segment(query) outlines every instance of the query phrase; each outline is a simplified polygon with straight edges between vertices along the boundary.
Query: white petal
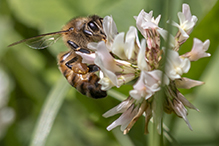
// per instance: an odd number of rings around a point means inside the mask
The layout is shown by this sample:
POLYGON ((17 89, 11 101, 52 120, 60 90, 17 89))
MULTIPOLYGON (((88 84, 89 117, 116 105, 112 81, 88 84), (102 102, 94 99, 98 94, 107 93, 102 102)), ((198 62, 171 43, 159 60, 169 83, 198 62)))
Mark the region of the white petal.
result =
POLYGON ((94 42, 89 42, 91 43, 88 43, 87 47, 92 50, 95 51, 97 50, 98 43, 94 42))
POLYGON ((94 61, 96 57, 95 53, 88 54, 86 53, 82 53, 78 51, 75 51, 76 54, 80 55, 83 59, 82 58, 82 63, 93 64, 94 64, 94 61))
POLYGON ((183 73, 187 73, 189 70, 191 66, 190 60, 186 58, 182 59, 181 67, 183 71, 183 73))
POLYGON ((102 90, 106 91, 110 89, 114 86, 116 86, 115 82, 116 84, 116 81, 113 82, 115 83, 111 82, 113 81, 111 80, 107 77, 104 77, 100 79, 98 83, 101 84, 101 90, 102 90))
POLYGON ((145 55, 146 49, 146 42, 144 38, 141 42, 141 47, 138 54, 137 61, 138 66, 140 70, 145 70, 146 72, 149 68, 148 64, 147 64, 145 55))
POLYGON ((105 18, 104 16, 103 23, 103 29, 107 37, 106 36, 107 40, 107 45, 111 45, 112 41, 113 42, 115 35, 116 37, 118 30, 117 32, 117 28, 115 22, 114 22, 112 17, 108 16, 106 16, 105 18))
POLYGON ((101 69, 105 69, 104 68, 113 72, 120 71, 121 71, 121 67, 120 69, 116 64, 115 60, 114 59, 111 55, 107 49, 106 44, 102 41, 98 43, 98 45, 96 53, 96 57, 94 63, 100 67, 101 69))
POLYGON ((125 35, 123 31, 121 34, 120 32, 117 36, 116 34, 112 47, 112 52, 116 55, 121 59, 127 59, 127 57, 125 55, 124 50, 125 46, 124 39, 124 35, 125 35))
POLYGON ((190 20, 192 15, 191 14, 190 8, 188 4, 183 4, 182 7, 182 12, 187 20, 190 20))
POLYGON ((189 71, 191 64, 190 66, 190 62, 189 59, 185 58, 181 58, 178 53, 178 52, 172 50, 168 50, 167 60, 165 68, 165 72, 168 77, 173 80, 180 78, 182 77, 180 77, 183 73, 187 73, 189 71))
POLYGON ((131 59, 136 60, 136 55, 139 50, 140 46, 140 44, 138 36, 137 29, 135 27, 131 26, 130 27, 127 33, 126 32, 125 43, 125 47, 124 49, 126 57, 130 60, 131 59), (137 44, 137 48, 136 46, 137 44))

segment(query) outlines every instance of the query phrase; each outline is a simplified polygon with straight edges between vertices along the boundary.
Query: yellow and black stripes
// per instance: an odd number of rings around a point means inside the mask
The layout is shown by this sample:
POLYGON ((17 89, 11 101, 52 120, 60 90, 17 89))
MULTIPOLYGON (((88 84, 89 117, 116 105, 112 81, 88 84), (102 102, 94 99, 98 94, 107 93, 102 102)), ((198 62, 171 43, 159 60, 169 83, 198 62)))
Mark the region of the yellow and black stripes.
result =
POLYGON ((95 65, 91 65, 87 66, 86 64, 81 63, 81 56, 77 55, 74 51, 69 51, 69 52, 62 54, 61 53, 58 57, 59 62, 58 63, 60 71, 61 71, 71 85, 77 89, 80 93, 89 97, 96 98, 102 98, 107 96, 107 95, 106 91, 102 91, 101 89, 101 85, 98 83, 99 79, 99 77, 94 73, 100 69, 95 65))

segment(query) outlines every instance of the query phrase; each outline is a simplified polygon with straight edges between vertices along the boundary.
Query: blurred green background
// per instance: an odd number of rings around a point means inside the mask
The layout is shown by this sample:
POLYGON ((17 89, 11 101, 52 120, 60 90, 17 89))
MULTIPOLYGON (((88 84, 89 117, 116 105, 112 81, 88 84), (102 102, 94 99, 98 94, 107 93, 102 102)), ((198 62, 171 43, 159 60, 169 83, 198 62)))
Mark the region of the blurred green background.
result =
MULTIPOLYGON (((96 14, 103 17, 107 15, 112 15, 117 25, 119 32, 128 30, 129 26, 136 24, 133 16, 137 16, 139 12, 143 9, 147 12, 153 9, 155 18, 162 13, 160 25, 163 28, 167 19, 164 14, 167 9, 172 9, 174 16, 172 19, 178 22, 177 16, 177 12, 181 10, 181 6, 184 2, 189 4, 193 15, 197 16, 199 20, 195 28, 187 42, 182 46, 181 53, 187 52, 192 48, 193 38, 196 37, 204 41, 210 38, 211 44, 208 52, 213 55, 209 58, 205 58, 193 63, 190 72, 184 76, 191 78, 204 81, 205 84, 190 90, 181 90, 184 94, 200 111, 199 113, 190 109, 188 117, 194 131, 190 131, 184 121, 172 114, 164 116, 164 122, 170 129, 170 133, 180 145, 191 146, 214 146, 219 145, 219 89, 217 83, 219 83, 218 73, 219 55, 218 44, 219 40, 219 2, 216 0, 185 0, 171 1, 163 0, 73 0, 0 0, 0 89, 0 111, 4 109, 9 107, 11 112, 5 116, 11 116, 5 124, 2 124, 3 117, 0 112, 0 146, 22 146, 29 145, 33 138, 35 127, 45 103, 53 103, 44 110, 49 111, 44 118, 49 118, 50 112, 54 112, 55 120, 45 144, 47 146, 120 146, 118 145, 130 146, 134 145, 138 146, 149 145, 151 139, 151 135, 144 135, 144 118, 140 118, 128 135, 123 135, 121 131, 117 128, 109 132, 105 129, 111 122, 115 120, 118 116, 106 119, 102 117, 102 114, 111 108, 121 102, 109 96, 107 98, 96 100, 83 96, 70 86, 57 68, 56 57, 60 52, 67 50, 61 39, 51 47, 43 50, 35 50, 28 48, 25 44, 21 44, 8 48, 7 45, 19 40, 45 33, 59 31, 64 24, 74 17, 79 16, 85 16, 96 14), (167 6, 168 1, 171 5, 167 6)), ((126 85, 116 90, 127 96, 129 91, 133 87, 130 85, 126 85)), ((48 127, 44 127, 40 130, 45 130, 41 135, 45 134, 48 127)), ((173 145, 170 142, 165 145, 173 145)))

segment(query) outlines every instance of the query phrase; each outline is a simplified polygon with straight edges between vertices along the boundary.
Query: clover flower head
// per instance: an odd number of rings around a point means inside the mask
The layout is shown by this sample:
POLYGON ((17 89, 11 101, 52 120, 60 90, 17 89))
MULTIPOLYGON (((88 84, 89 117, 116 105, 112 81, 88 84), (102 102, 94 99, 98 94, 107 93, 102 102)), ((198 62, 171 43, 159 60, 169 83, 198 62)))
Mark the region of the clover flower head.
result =
POLYGON ((130 26, 128 32, 117 32, 117 27, 112 17, 106 16, 103 20, 103 29, 106 36, 106 41, 94 42, 89 43, 87 47, 92 50, 91 55, 76 51, 76 53, 82 57, 82 62, 86 64, 94 64, 98 66, 100 70, 96 72, 100 79, 98 83, 101 84, 101 89, 106 91, 114 87, 120 88, 123 85, 137 78, 136 83, 133 84, 133 89, 129 91, 129 95, 127 99, 123 101, 118 105, 102 115, 107 118, 116 114, 121 114, 119 118, 110 124, 106 129, 110 131, 119 125, 124 134, 128 133, 138 119, 143 115, 145 116, 145 133, 149 132, 147 127, 149 122, 152 117, 156 119, 162 119, 155 113, 156 106, 154 98, 157 96, 159 91, 163 88, 164 94, 164 99, 163 108, 165 113, 174 113, 185 121, 189 128, 192 129, 188 121, 187 116, 188 113, 186 107, 199 111, 196 107, 189 102, 177 88, 182 88, 189 89, 203 84, 203 82, 190 79, 182 76, 190 70, 191 65, 190 61, 196 61, 201 58, 211 56, 207 52, 210 42, 208 39, 204 43, 197 39, 194 39, 194 44, 191 51, 182 55, 177 52, 181 46, 187 39, 197 21, 197 17, 191 14, 189 6, 183 3, 182 12, 178 12, 179 24, 172 22, 179 30, 175 37, 166 30, 158 26, 161 16, 160 14, 157 18, 153 18, 153 11, 147 13, 143 10, 136 16, 134 17, 136 21, 136 27, 130 26), (169 39, 170 49, 165 49, 160 43, 160 37, 164 38, 165 41, 169 39), (143 39, 140 42, 138 35, 138 30, 143 35, 143 39))

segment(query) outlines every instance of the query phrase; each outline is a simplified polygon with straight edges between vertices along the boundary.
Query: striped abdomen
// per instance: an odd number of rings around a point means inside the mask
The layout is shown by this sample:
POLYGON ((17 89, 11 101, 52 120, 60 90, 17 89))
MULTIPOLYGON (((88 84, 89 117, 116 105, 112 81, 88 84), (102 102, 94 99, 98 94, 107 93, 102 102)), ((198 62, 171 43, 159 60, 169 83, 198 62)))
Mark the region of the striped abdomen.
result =
POLYGON ((70 51, 68 52, 63 54, 63 53, 58 56, 58 63, 60 71, 61 71, 71 85, 77 89, 80 93, 89 97, 96 98, 102 98, 107 96, 107 95, 106 91, 102 91, 101 89, 101 85, 99 83, 98 85, 99 77, 95 74, 95 70, 91 69, 96 66, 87 66, 86 64, 82 63, 81 64, 82 59, 81 56, 77 55, 74 51, 70 51))

